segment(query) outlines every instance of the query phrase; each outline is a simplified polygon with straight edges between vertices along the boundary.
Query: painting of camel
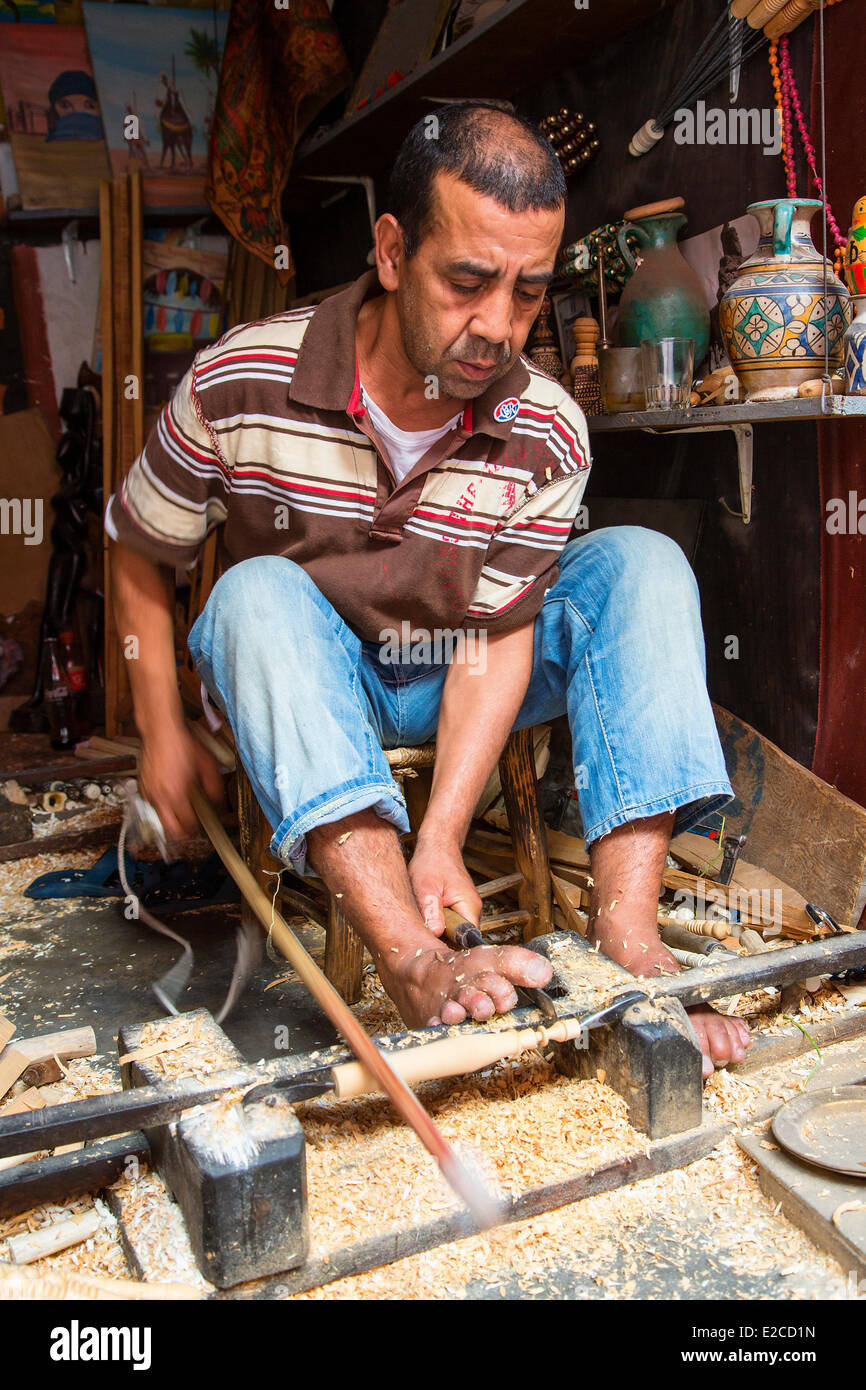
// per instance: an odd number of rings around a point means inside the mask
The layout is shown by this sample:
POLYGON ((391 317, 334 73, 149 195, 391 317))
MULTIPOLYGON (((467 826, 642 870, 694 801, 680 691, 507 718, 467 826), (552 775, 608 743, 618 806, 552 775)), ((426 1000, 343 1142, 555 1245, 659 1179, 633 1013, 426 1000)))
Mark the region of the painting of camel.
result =
POLYGON ((147 210, 206 210, 204 191, 210 130, 228 19, 226 12, 120 4, 84 2, 83 9, 92 61, 101 103, 112 170, 117 174, 137 166, 142 174, 144 205, 147 210))

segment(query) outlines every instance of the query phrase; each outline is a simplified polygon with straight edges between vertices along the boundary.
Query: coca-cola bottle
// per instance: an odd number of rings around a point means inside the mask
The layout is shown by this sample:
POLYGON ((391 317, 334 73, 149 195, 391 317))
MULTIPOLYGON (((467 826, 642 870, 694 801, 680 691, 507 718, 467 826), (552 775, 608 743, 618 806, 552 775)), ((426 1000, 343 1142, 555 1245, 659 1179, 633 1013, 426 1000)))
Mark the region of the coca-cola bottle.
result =
POLYGON ((43 656, 43 697, 51 734, 51 746, 56 749, 70 749, 76 741, 77 731, 73 693, 62 661, 57 637, 50 637, 45 640, 43 656))
POLYGON ((74 629, 71 625, 58 631, 60 658, 66 673, 72 694, 76 720, 78 737, 84 737, 92 730, 87 715, 87 673, 74 629))

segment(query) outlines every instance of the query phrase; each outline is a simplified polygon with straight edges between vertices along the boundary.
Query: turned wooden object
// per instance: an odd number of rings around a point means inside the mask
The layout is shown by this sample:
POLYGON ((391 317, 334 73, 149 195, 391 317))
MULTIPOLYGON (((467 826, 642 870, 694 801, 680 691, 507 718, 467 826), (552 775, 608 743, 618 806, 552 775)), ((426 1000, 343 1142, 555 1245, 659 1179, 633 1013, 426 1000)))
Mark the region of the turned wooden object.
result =
POLYGON ((96 1211, 92 1210, 35 1231, 9 1237, 7 1242, 10 1259, 15 1264, 26 1264, 68 1248, 84 1241, 96 1234, 102 1223, 101 1218, 96 1211))
POLYGON ((764 32, 771 41, 775 41, 782 36, 790 33, 808 18, 818 7, 820 0, 788 0, 788 2, 778 14, 765 25, 764 32))
POLYGON ((516 867, 524 876, 524 883, 518 890, 519 905, 531 915, 524 931, 525 941, 547 933, 553 928, 552 892, 548 859, 546 830, 539 804, 535 771, 532 729, 524 729, 511 734, 500 762, 500 777, 516 867))
MULTIPOLYGON (((546 1047, 551 1041, 564 1042, 577 1038, 582 1030, 579 1018, 561 1019, 551 1027, 506 1030, 454 1036, 415 1048, 391 1052, 387 1055, 395 1070, 408 1084, 416 1084, 422 1081, 466 1074, 480 1070, 498 1061, 535 1048, 546 1047)), ((343 1100, 371 1093, 379 1089, 375 1079, 360 1063, 348 1063, 333 1068, 331 1073, 337 1098, 343 1100)))
POLYGON ((757 0, 746 16, 748 25, 755 30, 762 28, 780 12, 788 2, 788 0, 757 0))
POLYGON ((599 337, 600 330, 597 320, 591 317, 580 317, 573 320, 572 329, 575 345, 575 354, 571 363, 572 370, 583 365, 598 365, 598 360, 596 347, 599 337))

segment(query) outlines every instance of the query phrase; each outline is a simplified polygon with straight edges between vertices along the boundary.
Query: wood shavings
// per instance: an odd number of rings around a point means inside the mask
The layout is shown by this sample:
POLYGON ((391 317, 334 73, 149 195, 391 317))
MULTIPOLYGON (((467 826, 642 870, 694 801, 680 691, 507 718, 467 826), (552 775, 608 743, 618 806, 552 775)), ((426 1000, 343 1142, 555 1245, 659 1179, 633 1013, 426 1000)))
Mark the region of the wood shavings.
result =
POLYGON ((112 1207, 122 1214, 124 1233, 134 1257, 136 1272, 149 1282, 164 1283, 180 1283, 200 1291, 208 1291, 213 1288, 201 1275, 195 1263, 180 1208, 171 1199, 165 1184, 158 1174, 147 1171, 141 1171, 114 1183, 110 1189, 112 1207))
POLYGON ((144 1025, 141 1031, 139 1053, 149 1052, 155 1046, 158 1051, 149 1053, 158 1058, 161 1069, 167 1078, 193 1076, 201 1079, 215 1072, 235 1065, 237 1060, 235 1053, 227 1039, 223 1040, 205 1025, 205 1019, 200 1015, 180 1027, 174 1018, 153 1021, 144 1025))
MULTIPOLYGON (((537 1054, 529 1054, 518 1063, 508 1060, 470 1077, 430 1082, 418 1087, 418 1094, 448 1142, 468 1150, 482 1165, 488 1183, 502 1195, 516 1193, 646 1146, 646 1140, 628 1125, 626 1101, 594 1080, 574 1081, 559 1075, 537 1054)), ((315 1255, 337 1250, 344 1244, 430 1219, 431 1213, 456 1210, 457 1200, 442 1182, 435 1162, 399 1120, 384 1097, 341 1102, 325 1096, 297 1108, 306 1136, 311 1230, 315 1255)))
POLYGON ((840 1218, 846 1213, 858 1211, 866 1211, 866 1202, 848 1201, 840 1204, 834 1211, 832 1215, 832 1224, 841 1230, 840 1218))
MULTIPOLYGON (((498 1290, 499 1297, 555 1296, 550 1289, 551 1272, 594 1284, 612 1298, 671 1298, 670 1274, 662 1280, 659 1271, 684 1269, 682 1252, 692 1244, 696 1213, 706 1214, 712 1240, 712 1269, 762 1280, 766 1297, 797 1298, 789 1283, 774 1285, 784 1271, 809 1269, 817 1287, 814 1298, 847 1298, 845 1277, 836 1262, 818 1253, 805 1236, 782 1216, 774 1216, 743 1153, 729 1137, 709 1156, 684 1168, 577 1202, 560 1209, 407 1258, 396 1263, 293 1296, 305 1300, 374 1299, 378 1300, 473 1299, 479 1289, 498 1290), (655 1280, 659 1293, 647 1292, 648 1281, 655 1280), (665 1230, 658 1232, 658 1213, 663 1213, 665 1230)), ((704 1299, 704 1275, 683 1274, 678 1282, 680 1297, 704 1299)))
POLYGON ((337 840, 337 844, 340 845, 344 844, 353 833, 353 831, 348 831, 340 835, 337 840))

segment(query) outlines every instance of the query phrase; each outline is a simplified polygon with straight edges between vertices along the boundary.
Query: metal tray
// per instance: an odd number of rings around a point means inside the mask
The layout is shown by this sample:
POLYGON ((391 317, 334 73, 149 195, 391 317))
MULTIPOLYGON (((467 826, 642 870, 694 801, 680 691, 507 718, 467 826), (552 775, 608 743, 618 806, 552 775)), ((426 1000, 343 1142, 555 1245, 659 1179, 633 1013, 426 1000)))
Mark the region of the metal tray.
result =
POLYGON ((783 1106, 774 1117, 772 1127, 775 1138, 786 1150, 814 1165, 866 1180, 866 1085, 846 1085, 801 1094, 783 1106))

